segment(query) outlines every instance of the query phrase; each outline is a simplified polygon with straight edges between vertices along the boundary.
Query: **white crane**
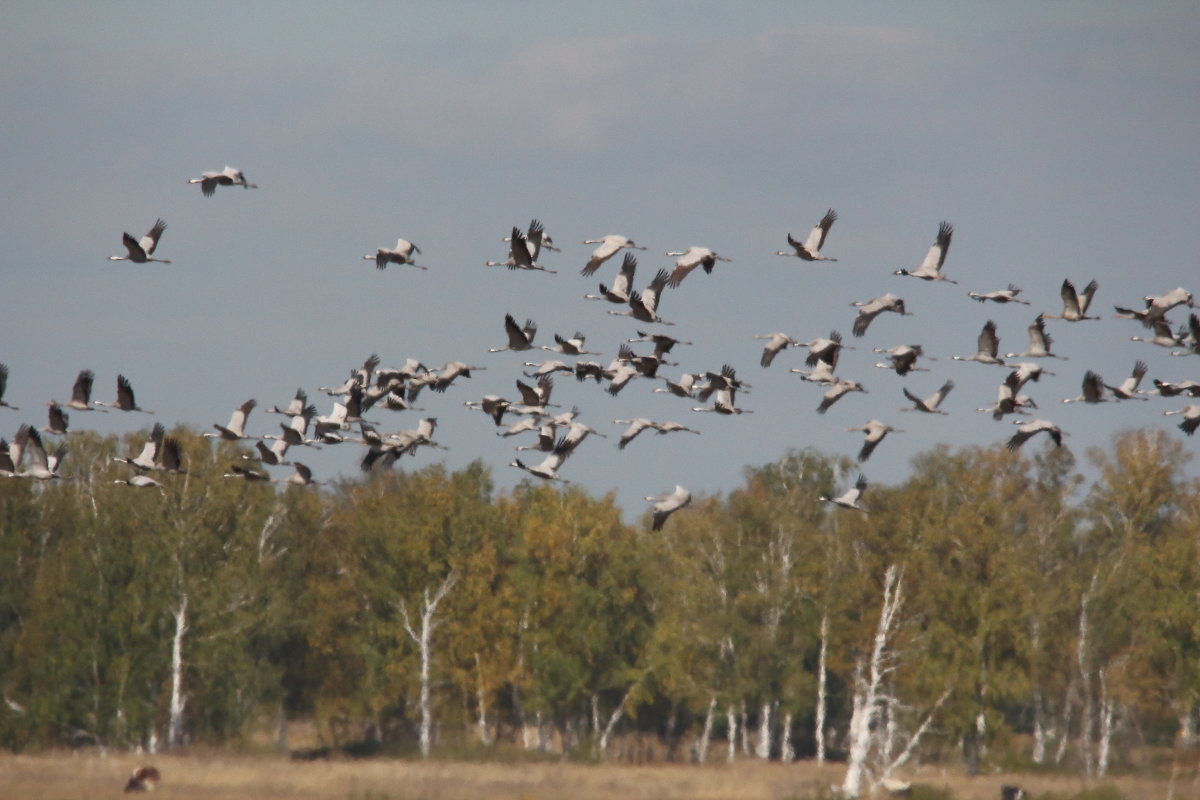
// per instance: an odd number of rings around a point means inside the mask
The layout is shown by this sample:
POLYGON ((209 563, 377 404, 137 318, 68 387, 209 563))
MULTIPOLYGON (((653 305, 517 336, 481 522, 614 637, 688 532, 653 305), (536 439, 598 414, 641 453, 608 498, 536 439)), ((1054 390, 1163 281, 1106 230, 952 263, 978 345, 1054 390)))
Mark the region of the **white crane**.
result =
POLYGON ((706 380, 705 384, 698 389, 698 398, 702 401, 706 401, 713 392, 719 390, 725 390, 733 394, 741 390, 748 390, 753 387, 737 377, 735 368, 728 364, 723 364, 719 372, 707 371, 704 376, 706 380))
POLYGON ((1026 350, 1020 353, 1006 353, 1004 358, 1059 358, 1063 360, 1069 360, 1064 356, 1060 356, 1051 352, 1053 340, 1045 329, 1044 314, 1039 314, 1028 328, 1030 344, 1026 350))
POLYGON ((265 434, 261 439, 268 440, 280 440, 286 442, 289 447, 298 446, 308 446, 317 449, 321 449, 317 444, 318 440, 307 438, 307 431, 312 419, 316 417, 317 410, 315 405, 307 405, 302 413, 292 416, 288 423, 278 423, 282 433, 277 435, 273 434, 265 434))
POLYGON ((723 257, 708 248, 693 246, 684 251, 666 251, 667 256, 676 257, 675 265, 666 283, 670 288, 677 288, 688 274, 698 267, 702 267, 707 275, 711 273, 717 261, 730 262, 731 259, 723 257))
POLYGON ((798 343, 788 335, 781 332, 776 332, 771 334, 757 335, 752 336, 756 340, 765 340, 767 341, 760 359, 760 365, 765 368, 770 366, 777 354, 782 350, 790 346, 796 346, 798 343))
POLYGON ((153 470, 158 469, 159 458, 165 435, 165 427, 160 423, 156 423, 152 429, 149 437, 139 454, 131 458, 114 458, 113 461, 130 465, 143 470, 153 470))
POLYGON ((305 487, 319 484, 320 482, 313 479, 311 469, 306 465, 300 462, 292 462, 293 472, 286 478, 281 481, 271 481, 274 482, 281 482, 291 486, 298 486, 305 487))
POLYGON ((1081 394, 1075 397, 1062 399, 1062 403, 1070 403, 1083 402, 1093 404, 1103 402, 1107 400, 1105 393, 1106 386, 1098 373, 1088 370, 1084 375, 1081 394))
POLYGON ((859 463, 868 460, 873 451, 889 432, 904 432, 876 419, 871 419, 862 426, 846 428, 845 432, 863 432, 865 436, 864 442, 857 456, 859 463))
MULTIPOLYGON (((891 348, 874 348, 872 352, 888 354, 890 363, 876 363, 875 367, 894 370, 899 376, 904 376, 913 371, 929 371, 916 366, 917 359, 925 355, 921 345, 901 345, 891 348)), ((928 360, 937 360, 929 356, 928 360)))
POLYGON ((341 402, 334 402, 331 412, 327 415, 317 417, 313 420, 314 434, 320 442, 333 444, 343 440, 335 435, 335 431, 348 430, 350 426, 348 419, 348 407, 341 402))
POLYGON ((416 264, 412 257, 413 253, 421 254, 421 250, 417 245, 403 238, 398 238, 395 248, 377 248, 376 253, 363 255, 361 259, 375 261, 377 269, 382 270, 390 263, 405 265, 410 265, 422 270, 427 270, 426 266, 416 264))
POLYGON ((887 293, 884 295, 865 302, 857 302, 850 304, 858 309, 858 314, 853 326, 853 334, 857 337, 862 337, 875 317, 884 312, 889 311, 904 315, 911 315, 906 310, 904 300, 891 293, 887 293))
POLYGON ((14 406, 3 399, 7 386, 7 382, 9 374, 9 367, 5 364, 0 362, 0 407, 6 407, 16 411, 20 409, 14 406))
POLYGON ((984 364, 1005 366, 1005 361, 997 356, 999 341, 996 323, 989 319, 983 327, 977 339, 977 350, 975 354, 965 357, 954 355, 953 360, 973 361, 984 364))
POLYGON ((615 396, 635 378, 641 374, 638 369, 633 363, 633 353, 623 346, 619 351, 618 357, 612 361, 608 367, 603 370, 603 377, 609 380, 609 385, 606 390, 610 395, 615 396))
POLYGON ((200 184, 202 193, 205 197, 214 195, 217 185, 226 186, 242 185, 244 189, 257 189, 257 184, 248 183, 242 171, 230 166, 226 165, 221 172, 204 171, 200 178, 187 180, 189 184, 200 184))
POLYGON ((340 386, 333 387, 319 386, 319 390, 333 396, 347 395, 354 386, 362 388, 370 385, 372 376, 381 361, 377 354, 372 353, 361 366, 350 369, 350 377, 340 386))
POLYGON ((123 375, 117 375, 117 399, 113 402, 94 401, 94 405, 108 408, 112 408, 123 411, 134 411, 151 414, 155 412, 140 407, 136 403, 133 389, 130 381, 123 375))
POLYGON ((1017 432, 1007 441, 1007 446, 1010 451, 1016 451, 1030 438, 1040 433, 1046 433, 1057 446, 1061 446, 1063 436, 1068 435, 1053 423, 1043 419, 1037 419, 1027 422, 1015 420, 1011 423, 1019 426, 1017 432))
POLYGON ((949 223, 944 221, 940 223, 935 243, 931 247, 921 265, 916 270, 898 269, 893 272, 897 275, 908 276, 930 281, 945 281, 953 284, 957 282, 944 276, 941 271, 944 264, 953 233, 953 226, 949 223))
POLYGON ((40 432, 56 435, 67 435, 69 424, 69 416, 58 404, 48 404, 48 425, 40 429, 40 432))
POLYGON ((246 434, 244 429, 249 414, 256 406, 256 402, 253 398, 248 400, 233 411, 228 426, 213 424, 213 428, 217 430, 217 434, 205 432, 201 435, 210 438, 218 438, 233 441, 251 438, 246 434))
MULTIPOLYGON (((532 219, 525 235, 527 248, 533 261, 537 260, 543 248, 556 252, 562 251, 553 245, 553 241, 551 237, 545 230, 543 223, 538 218, 532 219)), ((510 241, 510 237, 506 237, 503 241, 510 241)))
POLYGON ((821 337, 805 342, 794 343, 794 347, 808 347, 809 352, 806 358, 806 364, 811 367, 817 366, 818 362, 826 362, 832 370, 836 368, 841 350, 853 350, 853 347, 843 344, 842 336, 838 330, 831 330, 828 338, 821 337))
POLYGON ((508 437, 531 431, 539 431, 543 423, 541 418, 534 416, 528 416, 506 427, 504 431, 497 431, 496 436, 508 437))
POLYGON ((575 365, 569 364, 561 360, 553 359, 539 362, 523 362, 523 366, 532 367, 537 368, 531 372, 525 372, 526 377, 535 378, 560 372, 567 374, 574 374, 576 371, 575 365))
POLYGON ((743 409, 735 406, 734 401, 734 392, 729 389, 720 389, 716 391, 712 406, 693 407, 692 410, 696 412, 712 412, 724 415, 739 415, 745 413, 753 413, 753 410, 743 409))
POLYGON ((1025 409, 1036 409, 1037 405, 1032 399, 1025 395, 1016 393, 1013 387, 1016 383, 1014 376, 1018 373, 1014 372, 999 385, 997 402, 993 406, 976 408, 976 411, 991 413, 994 420, 1002 420, 1006 414, 1026 414, 1025 409))
POLYGON ((558 442, 556 436, 558 428, 554 423, 543 418, 538 421, 539 427, 537 428, 538 438, 535 444, 531 445, 520 445, 514 448, 517 452, 524 451, 535 451, 548 452, 553 451, 558 442))
POLYGON ((91 370, 85 369, 79 372, 73 386, 71 399, 61 404, 54 400, 49 401, 50 405, 58 405, 79 411, 105 410, 95 408, 91 403, 90 399, 94 378, 94 374, 91 370))
POLYGON ((567 479, 560 476, 557 471, 562 466, 572 449, 566 446, 564 440, 560 439, 555 448, 545 458, 540 464, 532 466, 526 465, 519 459, 515 459, 508 465, 516 467, 544 480, 551 481, 561 481, 565 483, 570 483, 567 479))
MULTIPOLYGON (((596 272, 602 264, 622 249, 632 249, 643 250, 647 248, 638 246, 630 239, 622 235, 609 234, 597 239, 584 240, 582 244, 599 244, 592 253, 588 262, 581 270, 581 275, 589 276, 596 272)), ((627 252, 627 261, 632 254, 627 252)))
POLYGON ((588 379, 592 379, 597 383, 601 383, 605 375, 605 369, 603 365, 598 362, 589 360, 579 360, 574 366, 574 373, 577 380, 582 383, 588 379))
POLYGON ((1106 385, 1106 387, 1113 395, 1118 400, 1136 399, 1147 400, 1139 390, 1140 384, 1148 370, 1148 365, 1143 360, 1137 360, 1131 373, 1119 386, 1112 386, 1106 385))
POLYGON ((613 420, 614 424, 628 425, 618 442, 618 448, 623 449, 644 430, 653 429, 660 435, 672 432, 688 432, 699 435, 700 432, 675 422, 668 421, 659 423, 645 418, 638 417, 626 420, 617 419, 613 420))
POLYGON ((1162 319, 1167 312, 1178 305, 1185 304, 1190 308, 1194 308, 1194 301, 1192 293, 1182 287, 1178 287, 1159 296, 1148 296, 1144 298, 1147 304, 1146 313, 1142 320, 1143 324, 1149 327, 1153 326, 1157 321, 1162 319))
POLYGON ((641 331, 637 331, 638 336, 626 340, 627 343, 637 343, 641 342, 654 344, 654 354, 660 357, 671 351, 675 345, 680 344, 691 346, 693 343, 689 341, 684 341, 664 333, 656 332, 648 333, 641 331))
POLYGON ((286 454, 290 446, 286 440, 279 438, 272 447, 268 448, 263 441, 255 441, 255 448, 258 453, 257 457, 252 455, 243 455, 242 458, 248 460, 257 460, 264 464, 273 466, 288 465, 292 463, 286 460, 286 454))
MULTIPOLYGON (((14 462, 14 446, 9 444, 7 440, 0 436, 0 477, 6 477, 10 478, 16 476, 17 466, 14 462)), ((15 454, 19 456, 21 451, 16 450, 15 454)))
POLYGON ((1028 301, 1018 299, 1017 295, 1023 290, 1010 282, 1006 290, 1000 290, 982 293, 970 291, 966 293, 968 296, 982 303, 990 301, 1002 304, 1013 302, 1015 303, 1029 305, 1028 301))
POLYGON ((1194 404, 1190 404, 1181 409, 1162 412, 1164 416, 1179 415, 1183 415, 1183 421, 1178 425, 1179 429, 1189 436, 1192 436, 1197 428, 1200 427, 1200 405, 1194 404))
POLYGON ((837 213, 831 207, 822 218, 810 232, 806 240, 802 243, 793 238, 789 231, 787 238, 788 244, 794 249, 790 251, 776 251, 777 256, 794 256, 806 261, 837 261, 837 259, 825 256, 819 252, 832 225, 838 218, 837 213))
POLYGON ((62 478, 58 471, 67 452, 66 445, 60 445, 53 455, 48 456, 39 433, 29 425, 22 423, 9 450, 14 467, 13 472, 15 477, 42 481, 62 478), (26 459, 30 463, 24 468, 20 468, 26 459))
MULTIPOLYGON (((1177 356, 1200 355, 1200 318, 1195 313, 1189 314, 1188 325, 1189 338, 1180 343, 1186 345, 1186 349, 1182 351, 1172 351, 1169 355, 1177 356)), ((3 391, 2 386, 0 386, 0 396, 3 391)))
POLYGON ((669 275, 665 269, 661 269, 646 289, 641 292, 631 291, 628 303, 629 311, 620 311, 608 310, 608 315, 629 316, 640 321, 669 325, 674 325, 674 323, 665 321, 658 315, 657 311, 663 289, 669 282, 669 275))
POLYGON ((601 282, 599 286, 600 295, 584 294, 584 299, 606 300, 615 304, 624 304, 628 303, 637 266, 637 258, 631 253, 626 253, 623 261, 622 268, 613 282, 611 289, 601 282))
POLYGON ((823 414, 835 403, 848 393, 855 392, 860 392, 867 393, 867 390, 859 383, 855 381, 842 379, 833 384, 831 388, 824 393, 822 401, 817 409, 818 413, 823 414))
POLYGON ((537 230, 536 241, 520 231, 515 225, 508 240, 510 244, 509 256, 504 262, 486 261, 485 266, 505 266, 512 270, 535 270, 555 274, 556 272, 537 263, 536 259, 540 252, 541 247, 545 245, 548 240, 543 234, 540 221, 534 220, 531 224, 531 231, 537 230))
POLYGON ((223 477, 228 478, 240 478, 250 482, 271 482, 268 474, 260 472, 235 464, 231 464, 229 468, 230 472, 223 473, 223 477))
POLYGON ((691 493, 681 485, 677 484, 672 492, 657 496, 646 496, 645 500, 653 503, 652 530, 657 531, 662 529, 667 519, 676 511, 689 505, 692 498, 691 493))
POLYGON ((1156 393, 1165 397, 1171 397, 1181 395, 1186 395, 1192 397, 1200 397, 1200 382, 1188 380, 1173 382, 1166 382, 1158 379, 1154 379, 1154 383, 1156 387, 1156 393))
POLYGON ((1154 336, 1150 337, 1131 336, 1130 340, 1146 343, 1168 348, 1184 345, 1185 341, 1182 331, 1178 333, 1172 331, 1171 326, 1168 320, 1161 318, 1152 324, 1154 336))
POLYGON ((864 513, 869 513, 860 503, 862 496, 866 489, 868 484, 864 475, 860 473, 854 486, 838 497, 834 498, 823 496, 823 495, 818 498, 823 501, 832 503, 840 507, 860 511, 864 513))
POLYGON ((499 348, 489 348, 488 352, 517 351, 531 350, 533 340, 537 331, 537 324, 531 319, 527 319, 523 328, 510 313, 505 315, 505 329, 509 343, 499 348))
POLYGON ((478 401, 465 401, 464 405, 471 408, 480 410, 487 415, 492 418, 494 423, 497 427, 501 425, 503 417, 511 405, 510 401, 497 395, 490 394, 485 396, 478 401))
POLYGON ((1098 287, 1098 283, 1095 279, 1090 281, 1082 293, 1078 293, 1073 283, 1068 279, 1064 279, 1060 289, 1060 293, 1063 303, 1063 312, 1059 315, 1048 314, 1043 316, 1052 319, 1060 319, 1071 322, 1086 320, 1099 320, 1099 316, 1086 316, 1098 287))
POLYGON ((161 489, 163 486, 160 482, 147 475, 138 473, 132 476, 128 479, 117 479, 113 481, 114 484, 125 485, 135 488, 157 488, 161 489))
POLYGON ((663 376, 657 376, 664 381, 665 386, 652 389, 653 393, 667 393, 686 398, 694 398, 699 382, 703 380, 703 374, 697 373, 684 373, 677 382, 663 376))
POLYGON ((939 409, 940 405, 955 385, 953 380, 947 380, 939 389, 923 400, 910 392, 907 388, 903 389, 904 396, 914 404, 910 407, 904 407, 900 411, 917 411, 925 413, 935 413, 945 415, 949 413, 939 409))
POLYGON ((520 380, 516 380, 516 386, 522 397, 521 404, 511 404, 508 410, 512 413, 527 415, 531 414, 540 416, 544 414, 547 406, 552 405, 549 401, 554 385, 553 377, 543 376, 537 382, 535 386, 530 386, 520 380))
POLYGON ((571 338, 564 338, 558 334, 554 334, 555 346, 541 345, 540 349, 571 356, 590 355, 601 355, 597 352, 585 350, 586 336, 577 330, 571 338))
POLYGON ((1006 377, 1005 382, 1010 385, 1015 394, 1027 381, 1039 382, 1041 375, 1056 375, 1037 364, 1029 362, 1021 362, 1013 366, 1013 371, 1006 377))
POLYGON ((789 369, 789 372, 799 374, 802 380, 817 383, 823 385, 831 385, 836 383, 838 379, 834 373, 834 369, 828 362, 822 361, 818 361, 812 369, 807 371, 796 368, 789 369))
POLYGON ((600 432, 583 423, 573 419, 567 426, 567 431, 562 440, 564 445, 572 452, 592 433, 602 438, 607 438, 606 434, 600 432))
POLYGON ((123 233, 122 241, 127 251, 127 256, 108 256, 109 260, 114 261, 128 260, 134 263, 145 263, 149 262, 170 263, 171 260, 152 258, 159 240, 167 225, 160 217, 149 232, 139 240, 127 232, 123 233))
POLYGON ((276 413, 294 417, 303 414, 307 407, 307 392, 302 388, 298 388, 294 397, 286 407, 280 408, 274 405, 264 411, 264 413, 276 413))

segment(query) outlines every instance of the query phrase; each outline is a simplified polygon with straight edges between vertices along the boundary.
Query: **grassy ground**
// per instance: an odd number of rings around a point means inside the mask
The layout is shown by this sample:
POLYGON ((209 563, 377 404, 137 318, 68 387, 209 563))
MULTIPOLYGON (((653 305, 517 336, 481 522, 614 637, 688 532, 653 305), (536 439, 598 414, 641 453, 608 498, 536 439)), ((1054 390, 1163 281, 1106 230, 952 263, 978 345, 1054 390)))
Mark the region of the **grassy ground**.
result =
MULTIPOLYGON (((735 763, 706 766, 665 765, 631 766, 563 764, 499 764, 377 759, 295 762, 279 757, 234 756, 222 753, 195 752, 185 755, 138 757, 126 754, 51 754, 31 756, 0 756, 0 797, 42 800, 79 800, 119 796, 133 767, 152 763, 164 776, 154 796, 182 800, 327 800, 559 800, 777 800, 832 797, 827 787, 840 783, 844 771, 840 765, 735 763)), ((957 800, 997 800, 1001 784, 1019 784, 1037 796, 1072 797, 1089 787, 1078 779, 1043 775, 993 775, 970 778, 956 773, 928 768, 909 777, 929 796, 957 800)), ((1105 783, 1109 791, 1097 792, 1097 797, 1139 800, 1200 798, 1200 786, 1189 779, 1170 786, 1168 782, 1121 777, 1105 783)))

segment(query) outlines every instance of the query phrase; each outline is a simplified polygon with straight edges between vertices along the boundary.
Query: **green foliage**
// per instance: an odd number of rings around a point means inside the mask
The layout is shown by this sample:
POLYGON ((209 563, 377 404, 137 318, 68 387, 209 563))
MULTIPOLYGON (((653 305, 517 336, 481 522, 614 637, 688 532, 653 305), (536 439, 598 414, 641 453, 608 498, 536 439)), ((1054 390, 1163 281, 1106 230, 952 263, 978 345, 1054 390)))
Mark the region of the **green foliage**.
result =
MULTIPOLYGON (((1182 718, 1200 703, 1200 486, 1183 476, 1189 455, 1173 438, 1136 430, 1117 435, 1110 451, 1089 453, 1100 478, 1074 503, 1080 481, 1069 449, 937 448, 920 455, 903 485, 870 487, 867 516, 819 501, 854 476, 853 464, 806 449, 746 470, 743 483, 722 495, 696 498, 661 531, 624 524, 614 499, 539 483, 496 495, 488 468, 395 470, 319 491, 221 477, 247 450, 180 429, 188 473, 158 476, 163 488, 143 490, 117 484, 133 470, 111 460, 140 448, 141 434, 120 441, 83 432, 73 438, 66 479, 42 486, 21 480, 0 480, 0 746, 12 750, 86 742, 128 749, 166 738, 174 610, 188 597, 188 625, 183 642, 186 735, 193 742, 238 743, 264 715, 312 716, 325 742, 409 750, 417 719, 420 656, 403 619, 418 620, 426 594, 454 577, 432 634, 431 702, 445 752, 544 757, 520 749, 520 728, 540 722, 564 749, 590 759, 609 720, 662 738, 677 758, 700 733, 710 706, 720 715, 713 735, 720 736, 729 710, 753 729, 764 705, 779 723, 789 714, 801 748, 813 746, 821 641, 827 661, 827 729, 846 730, 857 665, 869 654, 878 620, 883 571, 893 563, 903 572, 904 600, 885 666, 897 750, 946 691, 920 753, 1003 762, 1039 723, 1079 736, 1083 708, 1118 707, 1117 762, 1122 736, 1134 730, 1149 744, 1169 744, 1182 718)), ((1098 738, 1098 711, 1085 738, 1098 738)))

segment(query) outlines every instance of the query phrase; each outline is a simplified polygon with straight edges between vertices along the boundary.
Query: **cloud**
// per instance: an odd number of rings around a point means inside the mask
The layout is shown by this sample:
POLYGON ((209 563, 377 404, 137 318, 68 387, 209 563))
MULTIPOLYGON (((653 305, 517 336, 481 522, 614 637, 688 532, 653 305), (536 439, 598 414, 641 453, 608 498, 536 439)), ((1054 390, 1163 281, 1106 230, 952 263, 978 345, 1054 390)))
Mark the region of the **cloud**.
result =
POLYGON ((427 147, 483 145, 498 140, 558 151, 591 151, 621 139, 623 129, 671 116, 682 126, 736 123, 740 115, 774 109, 791 114, 805 111, 819 115, 842 91, 861 92, 863 84, 918 85, 931 39, 927 34, 895 28, 814 25, 798 29, 776 29, 741 38, 695 41, 643 34, 549 39, 531 43, 485 72, 473 74, 406 64, 357 64, 347 69, 322 115, 406 135, 427 147))

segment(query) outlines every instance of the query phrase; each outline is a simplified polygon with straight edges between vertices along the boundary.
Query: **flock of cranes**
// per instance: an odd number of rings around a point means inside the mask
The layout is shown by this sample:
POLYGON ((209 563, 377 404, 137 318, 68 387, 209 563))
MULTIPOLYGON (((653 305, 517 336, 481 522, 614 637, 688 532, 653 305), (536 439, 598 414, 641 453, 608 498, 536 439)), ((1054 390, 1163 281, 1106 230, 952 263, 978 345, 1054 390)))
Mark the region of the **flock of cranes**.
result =
MULTIPOLYGON (((488 394, 461 404, 485 413, 500 438, 522 437, 513 449, 543 454, 537 463, 516 457, 507 465, 546 481, 571 482, 562 471, 590 435, 608 436, 583 422, 577 405, 566 411, 552 401, 556 379, 598 385, 614 397, 636 382, 653 384, 651 391, 700 403, 679 408, 730 417, 753 413, 738 402, 753 389, 732 364, 711 364, 697 371, 659 373, 664 368, 679 368, 672 350, 692 344, 650 327, 618 345, 616 354, 606 365, 583 331, 553 334, 554 345, 535 344, 540 326, 530 317, 522 324, 512 312, 503 314, 504 345, 486 348, 486 353, 548 351, 556 358, 521 363, 532 370, 513 376, 517 397, 488 394)), ((374 353, 339 384, 317 388, 331 397, 332 409, 323 416, 302 387, 288 403, 261 411, 283 416, 278 433, 252 433, 248 425, 257 400, 250 398, 233 409, 227 425, 213 423, 204 438, 253 444, 253 450, 225 472, 227 478, 305 486, 316 485, 311 468, 291 457, 292 453, 352 443, 364 448, 359 463, 364 472, 388 468, 405 455, 444 447, 434 439, 439 419, 426 415, 411 429, 384 432, 378 414, 414 410, 422 392, 440 395, 489 366, 454 360, 432 368, 411 357, 400 367, 384 367, 374 353), (266 467, 292 466, 288 477, 273 481, 266 467)), ((1054 352, 1045 321, 1081 322, 1100 319, 1090 312, 1100 285, 1092 279, 1081 293, 1068 278, 1061 284, 1062 313, 1039 312, 1028 326, 1029 348, 1000 355, 998 325, 990 319, 983 324, 974 354, 949 359, 1004 368, 994 405, 977 408, 999 420, 1015 414, 1017 429, 1006 441, 1012 451, 1042 432, 1058 446, 1067 433, 1047 419, 1025 419, 1038 405, 1020 389, 1048 373, 1035 360, 1067 358, 1054 352)), ((645 287, 637 288, 638 252, 647 250, 625 235, 612 234, 581 240, 594 248, 579 271, 584 278, 595 278, 617 254, 626 251, 612 278, 581 298, 620 306, 606 314, 630 317, 643 326, 674 326, 658 314, 663 299, 699 267, 706 275, 730 259, 704 246, 662 252, 674 265, 658 269, 645 287)), ((22 423, 11 442, 0 438, 0 475, 35 480, 57 479, 67 448, 71 412, 154 412, 138 406, 130 379, 117 375, 115 401, 91 400, 94 373, 85 369, 77 375, 69 402, 48 401, 48 424, 41 429, 22 423), (42 433, 62 439, 57 448, 47 448, 42 433)), ((788 372, 825 390, 816 411, 823 415, 848 395, 869 392, 861 380, 838 376, 842 353, 853 349, 835 329, 827 336, 803 340, 783 331, 753 335, 762 345, 759 367, 768 370, 787 349, 805 348, 807 370, 791 367, 788 372)), ((1129 338, 1169 348, 1177 356, 1200 354, 1200 321, 1193 312, 1178 331, 1165 316, 1179 305, 1193 306, 1192 293, 1180 288, 1144 299, 1144 308, 1115 307, 1118 317, 1131 319, 1154 331, 1154 336, 1129 338)), ((1094 370, 1085 371, 1081 394, 1061 402, 1089 404, 1147 399, 1147 395, 1200 397, 1200 382, 1155 382, 1154 391, 1140 388, 1149 366, 1141 359, 1120 385, 1109 384, 1094 370)), ((163 488, 159 478, 187 470, 179 443, 157 423, 139 453, 113 459, 131 468, 131 475, 115 482, 135 488, 163 488)), ((484 262, 485 266, 552 275, 559 272, 540 262, 546 252, 563 253, 536 218, 525 228, 511 226, 506 260, 484 262)), ((933 283, 957 284, 944 273, 955 227, 943 220, 923 261, 914 269, 897 268, 891 274, 933 283)), ((930 371, 934 358, 920 343, 868 348, 885 359, 873 364, 901 378, 930 371)), ((801 242, 787 233, 788 249, 774 253, 812 263, 838 261, 822 252, 838 215, 831 207, 801 242)), ((903 298, 889 291, 853 304, 852 335, 865 338, 873 321, 885 311, 912 317, 903 298)), ((636 416, 611 421, 625 427, 614 445, 623 452, 642 432, 701 434, 701 430, 676 421, 636 416)), ((122 236, 127 255, 108 257, 115 261, 172 263, 154 256, 168 225, 159 218, 144 237, 122 236)), ((421 248, 401 236, 395 246, 361 256, 383 270, 391 265, 430 269, 414 261, 421 248)), ((945 402, 956 382, 949 378, 925 398, 903 386, 908 404, 896 410, 946 416, 945 402)), ((654 530, 661 529, 672 513, 690 504, 693 495, 679 483, 672 492, 651 497, 654 530)), ((865 434, 856 459, 865 463, 890 433, 904 433, 881 419, 844 429, 865 434)), ((228 167, 188 181, 210 197, 219 185, 255 188, 240 170, 228 167)), ((982 303, 1031 305, 1011 282, 1004 290, 966 291, 967 298, 982 303)), ((842 496, 820 498, 836 506, 863 512, 867 480, 862 474, 842 496)), ((1184 416, 1179 428, 1190 436, 1200 425, 1200 404, 1162 413, 1184 416)), ((4 399, 9 369, 0 363, 0 407, 18 411, 4 399)), ((457 342, 463 350, 484 351, 457 342)))

